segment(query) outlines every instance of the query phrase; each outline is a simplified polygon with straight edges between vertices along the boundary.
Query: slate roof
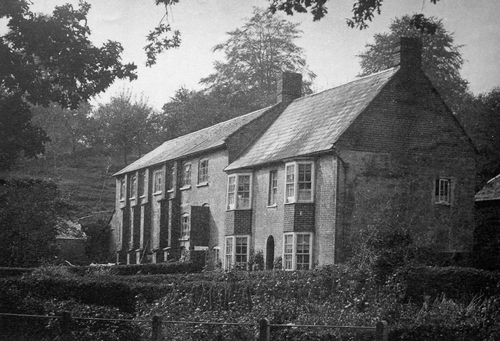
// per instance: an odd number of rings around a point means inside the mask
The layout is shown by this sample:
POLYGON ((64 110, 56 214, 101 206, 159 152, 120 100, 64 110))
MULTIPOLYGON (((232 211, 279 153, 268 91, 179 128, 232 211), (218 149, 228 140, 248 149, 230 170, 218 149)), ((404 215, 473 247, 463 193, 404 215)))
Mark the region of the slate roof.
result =
POLYGON ((489 180, 485 186, 476 194, 475 199, 477 201, 481 201, 500 200, 500 174, 495 177, 489 180))
POLYGON ((226 138, 248 123, 266 113, 270 107, 268 107, 223 122, 165 142, 163 144, 142 157, 113 175, 115 176, 119 175, 168 161, 177 159, 200 152, 223 146, 226 138))
POLYGON ((396 67, 358 79, 346 84, 308 96, 302 97, 293 101, 256 142, 232 163, 225 170, 234 170, 277 161, 285 159, 329 150, 342 134, 368 105, 395 74, 400 68, 396 67))

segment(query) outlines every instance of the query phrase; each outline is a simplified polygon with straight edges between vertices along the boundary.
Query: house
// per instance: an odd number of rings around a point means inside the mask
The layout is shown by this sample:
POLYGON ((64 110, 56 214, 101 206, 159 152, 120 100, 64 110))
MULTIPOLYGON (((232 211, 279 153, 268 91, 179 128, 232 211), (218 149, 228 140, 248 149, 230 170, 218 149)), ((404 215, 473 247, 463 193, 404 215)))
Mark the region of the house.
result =
POLYGON ((301 75, 283 72, 278 82, 278 104, 169 141, 115 174, 117 183, 115 224, 117 261, 130 263, 155 262, 192 257, 199 253, 210 254, 209 264, 223 263, 224 268, 247 264, 252 253, 263 252, 266 268, 272 268, 274 259, 281 257, 285 270, 308 269, 315 266, 345 261, 352 253, 353 245, 365 229, 401 225, 411 229, 416 246, 429 247, 439 253, 467 253, 471 251, 474 225, 474 189, 475 149, 459 124, 421 69, 421 43, 413 38, 402 38, 398 66, 319 93, 301 97, 301 75))

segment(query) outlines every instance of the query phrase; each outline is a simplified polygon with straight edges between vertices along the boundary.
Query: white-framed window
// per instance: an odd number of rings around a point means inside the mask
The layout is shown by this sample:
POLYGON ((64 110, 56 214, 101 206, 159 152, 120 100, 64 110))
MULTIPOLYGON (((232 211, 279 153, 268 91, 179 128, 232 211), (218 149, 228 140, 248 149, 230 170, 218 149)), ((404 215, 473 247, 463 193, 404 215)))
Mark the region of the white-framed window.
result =
POLYGON ((124 177, 120 179, 120 185, 119 196, 120 200, 124 200, 126 195, 126 186, 125 177, 124 177))
POLYGON ((452 182, 450 178, 438 178, 435 182, 435 203, 438 204, 451 204, 452 196, 452 182))
POLYGON ((273 206, 277 204, 277 194, 278 178, 278 174, 277 170, 273 170, 269 172, 269 185, 268 202, 268 206, 273 206))
POLYGON ((153 177, 154 179, 154 193, 161 193, 162 191, 163 175, 163 171, 161 170, 156 170, 154 173, 153 177))
POLYGON ((139 189, 139 196, 141 197, 145 196, 146 188, 147 185, 146 180, 146 170, 141 170, 139 173, 139 181, 138 185, 139 189))
POLYGON ((182 169, 182 187, 186 187, 191 186, 191 163, 184 163, 182 169))
POLYGON ((227 201, 227 209, 231 210, 234 209, 251 209, 251 184, 252 178, 251 174, 234 174, 228 176, 227 201))
POLYGON ((202 159, 199 161, 198 168, 198 184, 205 184, 208 182, 209 178, 209 160, 207 159, 202 159))
POLYGON ((242 268, 246 269, 248 263, 249 257, 249 236, 226 236, 225 239, 225 256, 224 269, 229 270, 235 267, 242 268))
POLYGON ((304 202, 314 202, 314 163, 311 161, 298 161, 285 164, 285 171, 286 175, 285 180, 285 203, 304 202))
POLYGON ((184 240, 188 240, 190 237, 190 218, 189 214, 186 213, 181 216, 181 234, 180 239, 184 240))
POLYGON ((283 268, 286 270, 307 270, 312 268, 312 249, 313 233, 298 233, 284 233, 283 264, 283 268))
POLYGON ((136 195, 137 178, 136 174, 135 174, 130 177, 130 197, 131 199, 135 199, 136 195))
POLYGON ((168 178, 167 179, 167 189, 168 191, 172 191, 174 188, 175 181, 174 183, 175 175, 175 166, 173 165, 167 167, 168 178))

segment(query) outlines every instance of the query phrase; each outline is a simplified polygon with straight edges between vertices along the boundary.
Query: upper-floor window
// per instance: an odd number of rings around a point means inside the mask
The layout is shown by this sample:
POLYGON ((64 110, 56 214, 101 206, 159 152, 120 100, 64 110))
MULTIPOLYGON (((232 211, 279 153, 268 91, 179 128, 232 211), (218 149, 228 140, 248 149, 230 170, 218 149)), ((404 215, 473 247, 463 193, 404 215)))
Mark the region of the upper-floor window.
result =
POLYGON ((120 200, 121 200, 125 199, 126 193, 126 184, 125 179, 124 177, 120 179, 120 187, 119 194, 120 200))
POLYGON ((299 162, 287 163, 285 167, 286 174, 285 185, 285 203, 302 202, 313 202, 314 195, 313 191, 314 185, 314 165, 312 161, 303 161, 299 162))
POLYGON ((182 183, 182 187, 187 187, 191 185, 191 163, 185 163, 183 164, 182 183))
POLYGON ((174 183, 175 175, 175 166, 173 165, 167 167, 168 174, 167 183, 167 190, 173 190, 175 182, 174 183))
POLYGON ((199 161, 198 168, 198 184, 204 184, 208 182, 209 178, 209 167, 208 169, 209 164, 209 160, 207 159, 202 159, 199 161))
POLYGON ((227 209, 247 209, 251 208, 251 174, 233 174, 228 177, 227 209))
POLYGON ((268 206, 273 206, 277 204, 277 193, 278 179, 277 174, 278 176, 277 170, 271 170, 269 174, 269 185, 268 202, 268 206))
POLYGON ((162 191, 163 173, 163 171, 161 170, 156 170, 154 173, 154 193, 161 193, 162 191))
POLYGON ((284 236, 283 263, 284 270, 307 270, 311 268, 312 260, 312 233, 286 233, 284 236))
POLYGON ((451 179, 447 178, 437 178, 435 184, 435 203, 444 204, 451 204, 451 179))
POLYGON ((190 235, 190 218, 188 214, 183 214, 181 217, 181 239, 185 240, 189 239, 190 235))
POLYGON ((146 180, 147 180, 146 175, 146 170, 143 170, 139 172, 139 184, 138 182, 139 190, 139 196, 145 196, 146 188, 147 185, 146 180))
POLYGON ((131 176, 130 181, 130 198, 133 199, 136 197, 137 176, 135 174, 131 176))
POLYGON ((249 257, 249 236, 229 236, 225 238, 225 258, 224 269, 229 270, 234 267, 242 268, 246 268, 248 263, 249 257))

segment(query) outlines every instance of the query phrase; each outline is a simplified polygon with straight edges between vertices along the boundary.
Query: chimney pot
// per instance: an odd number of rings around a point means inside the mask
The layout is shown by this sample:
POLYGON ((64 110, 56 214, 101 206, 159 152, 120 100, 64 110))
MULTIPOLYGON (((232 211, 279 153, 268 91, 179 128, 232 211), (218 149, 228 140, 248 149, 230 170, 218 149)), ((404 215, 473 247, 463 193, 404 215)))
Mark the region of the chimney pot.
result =
POLYGON ((302 75, 298 73, 288 72, 283 72, 278 76, 277 83, 277 102, 291 102, 297 98, 301 97, 302 83, 302 75))

